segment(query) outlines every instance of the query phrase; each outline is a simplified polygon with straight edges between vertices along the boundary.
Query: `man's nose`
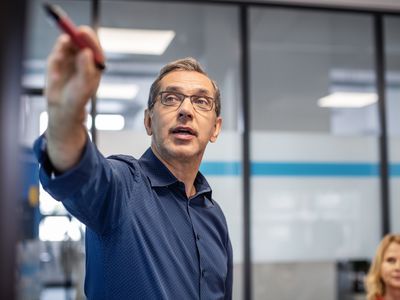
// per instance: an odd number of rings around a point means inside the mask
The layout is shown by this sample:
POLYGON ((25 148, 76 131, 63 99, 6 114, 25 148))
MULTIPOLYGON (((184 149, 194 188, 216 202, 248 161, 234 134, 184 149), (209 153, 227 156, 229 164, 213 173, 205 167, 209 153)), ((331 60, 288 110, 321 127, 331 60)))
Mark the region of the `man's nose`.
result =
POLYGON ((182 102, 178 109, 178 112, 180 117, 184 117, 183 116, 192 118, 194 113, 194 108, 189 97, 186 97, 182 102))

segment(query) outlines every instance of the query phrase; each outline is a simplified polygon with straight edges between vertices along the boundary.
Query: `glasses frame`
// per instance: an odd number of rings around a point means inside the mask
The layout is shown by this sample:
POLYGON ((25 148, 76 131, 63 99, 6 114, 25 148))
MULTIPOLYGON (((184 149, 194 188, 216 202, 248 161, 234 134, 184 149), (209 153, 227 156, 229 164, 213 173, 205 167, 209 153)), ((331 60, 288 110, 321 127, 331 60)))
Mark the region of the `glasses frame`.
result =
POLYGON ((158 95, 160 98, 160 102, 164 105, 170 107, 176 107, 177 110, 182 104, 187 97, 190 101, 194 109, 199 112, 205 112, 212 111, 215 105, 215 100, 213 97, 201 95, 187 95, 179 92, 173 91, 169 91, 165 90, 158 93, 158 95), (163 102, 163 94, 172 94, 177 96, 180 101, 180 104, 176 106, 174 105, 170 105, 163 102), (209 109, 203 109, 196 106, 193 102, 196 98, 204 98, 211 103, 211 105, 209 109))

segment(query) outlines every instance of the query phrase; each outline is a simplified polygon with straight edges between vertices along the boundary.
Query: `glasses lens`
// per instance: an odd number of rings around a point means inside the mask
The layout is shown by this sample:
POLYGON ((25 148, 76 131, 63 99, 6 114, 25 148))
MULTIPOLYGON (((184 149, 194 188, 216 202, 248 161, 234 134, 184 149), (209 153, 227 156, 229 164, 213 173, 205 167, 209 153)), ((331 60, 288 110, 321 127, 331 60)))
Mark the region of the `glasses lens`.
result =
POLYGON ((198 96, 194 95, 190 96, 185 96, 184 94, 173 92, 167 91, 165 91, 160 93, 160 97, 162 105, 179 107, 186 97, 190 97, 192 105, 193 105, 196 110, 204 111, 208 111, 212 110, 214 102, 212 98, 211 97, 203 96, 198 96))
POLYGON ((202 96, 192 96, 192 103, 196 109, 202 110, 203 111, 207 111, 211 110, 213 106, 213 102, 210 98, 202 96))
POLYGON ((161 103, 167 106, 179 106, 182 101, 180 95, 172 92, 162 92, 161 95, 161 103))

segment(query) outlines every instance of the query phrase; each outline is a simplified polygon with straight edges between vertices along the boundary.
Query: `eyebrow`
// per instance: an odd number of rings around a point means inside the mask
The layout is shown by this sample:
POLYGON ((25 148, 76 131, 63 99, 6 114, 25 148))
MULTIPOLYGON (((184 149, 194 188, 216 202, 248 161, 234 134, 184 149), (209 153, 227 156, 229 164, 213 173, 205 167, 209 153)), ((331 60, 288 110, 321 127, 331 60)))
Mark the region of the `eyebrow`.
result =
MULTIPOLYGON (((165 91, 169 91, 174 92, 184 93, 183 89, 181 87, 177 86, 167 86, 165 89, 165 91)), ((209 91, 209 90, 201 88, 195 90, 197 91, 193 94, 196 95, 203 95, 207 96, 213 93, 209 91)))

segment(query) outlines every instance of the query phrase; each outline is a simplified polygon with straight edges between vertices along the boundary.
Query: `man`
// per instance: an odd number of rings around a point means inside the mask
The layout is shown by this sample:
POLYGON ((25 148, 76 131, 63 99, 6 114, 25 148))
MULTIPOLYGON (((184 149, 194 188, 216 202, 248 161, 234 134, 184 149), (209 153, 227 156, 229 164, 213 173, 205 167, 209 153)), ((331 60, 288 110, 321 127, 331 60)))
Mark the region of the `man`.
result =
MULTIPOLYGON (((78 51, 67 35, 61 35, 48 59, 48 81, 45 93, 48 103, 49 124, 46 133, 35 142, 35 150, 41 163, 40 178, 44 187, 55 199, 60 200, 71 213, 86 225, 86 268, 85 291, 88 299, 232 299, 232 251, 225 219, 220 207, 211 197, 211 188, 198 169, 208 142, 215 142, 221 129, 220 98, 218 87, 204 72, 194 59, 185 59, 174 62, 163 68, 152 86, 144 119, 145 130, 151 137, 151 146, 139 160, 129 156, 120 155, 104 158, 89 140, 84 125, 86 104, 97 88, 101 75, 93 62, 93 53, 88 49, 78 51)), ((90 29, 81 27, 80 34, 94 41, 101 52, 97 39, 90 29)))

